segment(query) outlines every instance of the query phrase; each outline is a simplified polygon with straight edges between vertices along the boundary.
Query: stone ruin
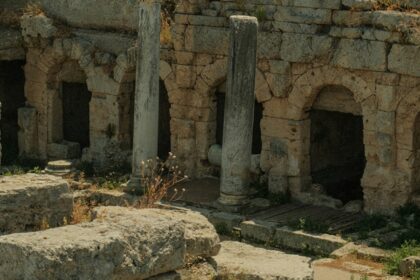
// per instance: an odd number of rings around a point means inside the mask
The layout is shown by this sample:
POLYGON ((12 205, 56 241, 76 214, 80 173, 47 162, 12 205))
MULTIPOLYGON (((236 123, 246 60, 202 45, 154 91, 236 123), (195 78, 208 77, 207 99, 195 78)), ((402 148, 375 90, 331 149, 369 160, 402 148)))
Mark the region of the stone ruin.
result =
MULTIPOLYGON (((253 169, 267 184, 271 193, 289 192, 293 198, 309 202, 317 185, 321 186, 322 192, 343 202, 363 199, 365 211, 387 213, 409 201, 420 203, 419 173, 420 121, 419 115, 420 81, 420 14, 407 11, 375 10, 374 1, 333 0, 329 1, 231 1, 181 0, 176 7, 170 26, 170 37, 161 38, 160 56, 156 62, 159 66, 159 82, 154 81, 154 88, 160 87, 159 116, 152 144, 162 158, 170 151, 177 155, 191 177, 199 178, 220 173, 220 169, 212 160, 211 150, 223 144, 225 95, 228 90, 229 16, 237 14, 254 14, 259 20, 255 74, 255 94, 252 139, 253 169)), ((77 158, 103 168, 131 162, 135 113, 134 97, 135 93, 138 16, 135 1, 117 1, 111 5, 103 0, 50 1, 38 0, 40 11, 32 9, 19 16, 17 26, 0 20, 0 101, 2 105, 2 125, 3 161, 19 156, 44 160, 77 158)), ((25 1, 5 0, 0 4, 0 8, 12 12, 26 5, 25 1)), ((408 1, 409 9, 419 10, 418 1, 408 1)))

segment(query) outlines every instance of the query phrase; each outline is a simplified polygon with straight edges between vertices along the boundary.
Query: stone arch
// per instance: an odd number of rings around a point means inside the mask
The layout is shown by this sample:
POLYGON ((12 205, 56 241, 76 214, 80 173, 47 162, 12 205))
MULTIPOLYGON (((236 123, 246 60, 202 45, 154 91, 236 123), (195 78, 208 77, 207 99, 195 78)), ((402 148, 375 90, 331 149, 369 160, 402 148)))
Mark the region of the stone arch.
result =
POLYGON ((307 118, 307 112, 311 107, 321 89, 326 86, 343 86, 352 92, 356 102, 362 104, 362 109, 365 110, 371 109, 364 106, 365 102, 370 97, 374 95, 374 91, 369 86, 367 82, 357 75, 347 70, 340 68, 333 68, 326 66, 318 68, 315 68, 307 72, 296 80, 293 84, 293 88, 288 98, 288 110, 287 115, 289 119, 296 120, 302 120, 307 118))
MULTIPOLYGON (((223 106, 217 102, 222 98, 223 99, 223 94, 217 94, 219 89, 226 83, 227 75, 227 58, 224 59, 220 59, 204 68, 198 80, 196 88, 205 89, 206 95, 210 97, 213 101, 213 106, 211 106, 211 112, 213 116, 212 118, 216 119, 216 132, 214 136, 216 140, 211 141, 221 145, 221 137, 220 126, 224 122, 220 120, 221 116, 220 111, 223 106)), ((263 108, 262 103, 270 99, 273 97, 263 72, 257 68, 256 70, 255 89, 256 108, 255 109, 255 117, 254 121, 261 121, 263 108)), ((262 145, 260 123, 256 125, 254 122, 254 130, 253 153, 261 153, 262 145)))
MULTIPOLYGON (((335 86, 344 88, 353 94, 354 101, 362 106, 363 130, 364 135, 370 130, 375 131, 372 126, 375 122, 375 115, 371 113, 376 110, 376 98, 373 90, 367 82, 360 77, 350 71, 343 69, 325 66, 310 70, 301 76, 294 82, 292 90, 287 100, 287 121, 284 122, 286 134, 283 141, 287 143, 287 168, 286 173, 289 178, 289 186, 292 193, 299 193, 307 189, 311 183, 310 144, 311 122, 309 118, 309 113, 314 103, 322 89, 328 86, 335 86)), ((369 163, 369 159, 365 149, 365 156, 369 163)))
POLYGON ((396 148, 397 168, 407 174, 409 178, 412 191, 420 192, 419 184, 420 180, 416 174, 419 174, 420 170, 420 87, 419 85, 404 96, 402 100, 399 102, 396 113, 396 142, 397 150, 396 148))

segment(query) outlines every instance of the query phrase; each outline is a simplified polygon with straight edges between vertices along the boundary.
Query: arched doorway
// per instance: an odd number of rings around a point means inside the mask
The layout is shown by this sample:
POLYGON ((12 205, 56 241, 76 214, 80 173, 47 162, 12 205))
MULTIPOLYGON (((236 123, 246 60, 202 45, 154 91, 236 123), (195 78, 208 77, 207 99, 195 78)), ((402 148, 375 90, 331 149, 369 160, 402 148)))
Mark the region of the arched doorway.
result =
POLYGON ((414 155, 413 170, 413 175, 412 184, 413 193, 418 194, 416 195, 420 194, 420 113, 417 113, 414 123, 413 132, 413 151, 414 155))
POLYGON ((81 150, 90 146, 90 115, 89 104, 92 96, 87 87, 86 83, 74 83, 62 82, 62 99, 63 121, 63 140, 65 141, 79 143, 81 150))
MULTIPOLYGON (((260 154, 262 147, 261 128, 260 124, 263 116, 263 107, 261 103, 255 101, 254 108, 253 134, 252 149, 252 154, 260 154)), ((223 138, 224 115, 225 101, 225 93, 219 90, 215 92, 216 100, 216 108, 217 112, 216 119, 216 143, 222 146, 223 138)))
MULTIPOLYGON (((158 158, 165 160, 168 156, 171 151, 171 142, 170 119, 170 105, 168 93, 165 86, 164 81, 159 80, 159 118, 158 125, 159 125, 158 132, 158 158)), ((129 118, 129 127, 130 131, 129 135, 130 139, 129 141, 131 149, 133 147, 133 143, 134 117, 135 93, 135 85, 133 85, 133 90, 130 95, 129 118)))
POLYGON ((363 126, 362 109, 360 105, 354 101, 352 92, 346 88, 341 86, 325 86, 319 93, 313 105, 309 115, 311 123, 310 136, 310 160, 312 183, 322 185, 328 195, 341 200, 345 203, 352 200, 363 200, 363 190, 361 185, 361 181, 366 163, 363 138, 363 126))
POLYGON ((23 107, 25 104, 24 88, 25 78, 23 68, 25 61, 0 61, 0 91, 1 113, 1 118, 0 122, 2 151, 1 156, 1 164, 10 164, 17 159, 19 154, 18 139, 18 133, 19 129, 18 122, 18 108, 23 107))

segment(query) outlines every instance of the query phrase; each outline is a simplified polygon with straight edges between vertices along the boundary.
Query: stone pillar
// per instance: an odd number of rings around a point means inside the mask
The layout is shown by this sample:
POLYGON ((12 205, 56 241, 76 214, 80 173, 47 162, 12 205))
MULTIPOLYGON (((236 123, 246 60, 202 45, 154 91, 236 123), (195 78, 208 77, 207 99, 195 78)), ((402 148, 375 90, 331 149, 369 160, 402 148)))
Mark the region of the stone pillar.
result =
POLYGON ((258 22, 255 17, 241 16, 231 16, 230 21, 231 37, 227 84, 227 91, 225 105, 225 110, 222 152, 221 185, 221 191, 219 201, 220 205, 236 208, 248 203, 250 176, 253 128, 255 92, 256 58, 257 42, 258 22))
POLYGON ((135 95, 134 124, 134 128, 132 166, 132 173, 130 181, 127 186, 127 191, 133 191, 139 193, 143 191, 140 180, 141 168, 141 162, 150 159, 156 158, 158 147, 158 130, 159 108, 159 73, 160 51, 160 19, 161 5, 159 0, 144 0, 139 3, 139 19, 138 42, 139 46, 137 54, 136 84, 135 95))

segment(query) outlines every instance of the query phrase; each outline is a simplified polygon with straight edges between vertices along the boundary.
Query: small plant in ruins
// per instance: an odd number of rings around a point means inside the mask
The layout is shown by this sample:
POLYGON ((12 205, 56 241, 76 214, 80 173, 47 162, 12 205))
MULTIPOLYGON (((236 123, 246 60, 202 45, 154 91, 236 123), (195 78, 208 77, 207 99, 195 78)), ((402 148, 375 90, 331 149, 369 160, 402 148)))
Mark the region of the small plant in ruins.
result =
POLYGON ((151 208, 156 206, 154 204, 162 200, 173 201, 179 199, 185 191, 185 189, 178 190, 177 186, 189 178, 185 175, 184 175, 180 168, 176 163, 176 156, 170 153, 168 159, 164 161, 158 158, 152 160, 148 160, 142 163, 141 180, 145 190, 144 194, 140 199, 138 207, 141 208, 151 208))
POLYGON ((165 0, 163 1, 162 1, 161 22, 161 27, 160 40, 162 44, 166 44, 170 43, 172 38, 171 33, 171 23, 173 22, 175 10, 177 4, 175 0, 165 0))

